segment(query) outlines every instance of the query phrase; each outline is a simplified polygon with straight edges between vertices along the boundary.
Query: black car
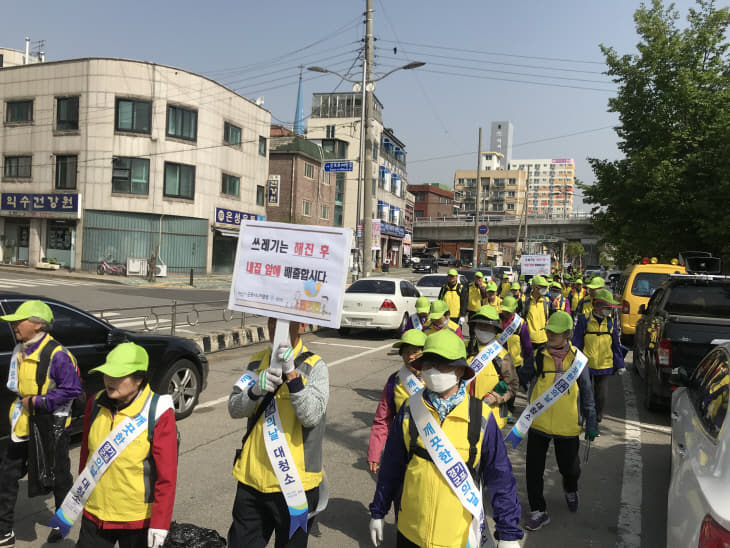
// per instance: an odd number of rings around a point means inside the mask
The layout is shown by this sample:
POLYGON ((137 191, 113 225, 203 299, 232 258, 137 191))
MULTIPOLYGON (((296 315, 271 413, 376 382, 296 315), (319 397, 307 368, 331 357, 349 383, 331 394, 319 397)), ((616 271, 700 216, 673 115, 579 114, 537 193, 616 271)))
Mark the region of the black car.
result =
POLYGON ((438 264, 436 259, 431 256, 426 257, 420 257, 418 262, 413 262, 412 267, 412 271, 415 273, 423 272, 424 273, 438 273, 438 264))
MULTIPOLYGON (((94 394, 103 388, 103 376, 99 374, 88 375, 89 370, 102 364, 109 351, 121 342, 134 342, 145 348, 149 355, 149 378, 152 389, 159 393, 172 395, 177 420, 190 415, 198 401, 199 395, 206 387, 209 367, 207 359, 198 345, 190 340, 173 336, 135 332, 120 329, 76 307, 54 299, 38 296, 9 293, 0 293, 0 314, 5 315, 13 313, 20 304, 28 300, 37 299, 49 304, 54 316, 51 335, 62 344, 76 357, 86 395, 94 394)), ((17 342, 9 323, 0 322, 0 377, 2 384, 0 391, 0 443, 9 436, 8 410, 16 396, 6 388, 10 359, 17 342)), ((84 411, 77 406, 76 413, 84 411)), ((80 421, 74 425, 80 427, 80 421)))

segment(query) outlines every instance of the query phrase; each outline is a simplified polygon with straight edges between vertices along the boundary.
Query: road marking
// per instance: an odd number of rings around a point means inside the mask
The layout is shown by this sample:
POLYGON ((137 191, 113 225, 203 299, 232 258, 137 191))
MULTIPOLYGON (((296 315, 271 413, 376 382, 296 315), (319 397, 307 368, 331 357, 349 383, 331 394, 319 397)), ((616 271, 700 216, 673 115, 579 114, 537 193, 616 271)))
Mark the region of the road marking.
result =
POLYGON ((221 403, 228 401, 229 397, 228 395, 206 402, 197 405, 195 409, 197 412, 197 410, 206 408, 213 407, 221 403))
POLYGON ((333 367, 347 361, 353 360, 366 355, 386 349, 392 347, 392 343, 391 343, 375 348, 371 349, 367 351, 334 361, 335 362, 328 363, 328 367, 332 368, 333 367))
POLYGON ((639 420, 635 394, 632 385, 632 374, 625 374, 621 376, 624 391, 625 403, 625 446, 623 470, 623 478, 618 523, 617 548, 639 548, 641 544, 642 477, 641 438, 641 424, 639 420))
POLYGON ((618 424, 624 424, 629 423, 642 431, 647 431, 659 434, 671 435, 671 427, 662 425, 652 425, 642 424, 642 422, 625 419, 623 421, 619 419, 611 418, 604 416, 604 424, 608 422, 612 422, 618 424))
POLYGON ((352 348, 371 349, 373 347, 365 346, 361 346, 353 345, 338 343, 332 343, 321 341, 309 341, 309 344, 322 344, 332 346, 338 346, 343 347, 352 348))

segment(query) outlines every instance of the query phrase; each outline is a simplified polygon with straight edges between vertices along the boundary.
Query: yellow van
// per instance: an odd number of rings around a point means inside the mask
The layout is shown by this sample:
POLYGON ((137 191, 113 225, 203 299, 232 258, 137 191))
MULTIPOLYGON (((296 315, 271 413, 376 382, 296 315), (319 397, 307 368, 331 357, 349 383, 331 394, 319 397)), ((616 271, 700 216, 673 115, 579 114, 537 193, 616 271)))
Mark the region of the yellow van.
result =
POLYGON ((631 347, 636 329, 636 324, 640 316, 638 312, 640 305, 647 304, 654 291, 672 274, 685 274, 687 269, 674 258, 670 264, 664 263, 659 263, 656 258, 645 258, 638 264, 631 265, 625 269, 620 278, 615 295, 621 304, 620 313, 621 332, 623 344, 631 347))

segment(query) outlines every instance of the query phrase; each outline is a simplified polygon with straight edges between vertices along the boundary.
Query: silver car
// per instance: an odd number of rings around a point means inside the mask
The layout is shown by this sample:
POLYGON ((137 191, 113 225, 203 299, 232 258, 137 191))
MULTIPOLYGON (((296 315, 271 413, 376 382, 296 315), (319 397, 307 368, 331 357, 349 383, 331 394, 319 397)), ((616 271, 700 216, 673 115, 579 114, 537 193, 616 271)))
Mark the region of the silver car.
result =
POLYGON ((668 500, 667 531, 667 547, 672 548, 686 548, 692 546, 730 546, 730 421, 727 417, 729 377, 730 342, 724 342, 709 352, 690 376, 686 387, 679 388, 673 393, 671 414, 672 424, 671 475, 668 500))

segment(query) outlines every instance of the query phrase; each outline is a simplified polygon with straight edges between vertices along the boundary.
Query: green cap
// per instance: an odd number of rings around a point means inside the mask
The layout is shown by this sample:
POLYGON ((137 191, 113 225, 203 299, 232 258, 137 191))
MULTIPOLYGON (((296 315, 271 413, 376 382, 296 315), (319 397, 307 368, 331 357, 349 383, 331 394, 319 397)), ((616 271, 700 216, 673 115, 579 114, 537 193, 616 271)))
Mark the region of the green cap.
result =
POLYGON ((452 268, 448 272, 448 276, 458 276, 458 272, 457 270, 452 268))
POLYGON ((605 284, 605 280, 602 277, 596 276, 590 282, 587 287, 590 289, 600 289, 604 288, 605 284))
POLYGON ((418 314, 428 313, 431 305, 429 300, 426 296, 422 296, 417 299, 415 304, 416 310, 418 314))
POLYGON ((118 345, 110 351, 106 358, 105 363, 100 366, 90 370, 89 373, 99 372, 114 378, 119 378, 124 377, 138 371, 148 371, 149 357, 147 351, 137 343, 127 342, 118 345))
POLYGON ((577 285, 582 285, 583 283, 583 281, 580 277, 573 282, 577 285))
POLYGON ((517 310, 518 302, 512 295, 507 295, 502 299, 501 306, 501 310, 511 313, 513 313, 517 310))
POLYGON ((521 290, 521 285, 517 282, 515 282, 511 284, 511 290, 521 290))
POLYGON ((570 315, 563 311, 555 311, 550 317, 545 327, 545 331, 550 331, 554 333, 563 333, 573 329, 573 321, 570 315))
POLYGON ((400 348, 405 345, 410 345, 418 347, 423 347, 427 339, 427 335, 420 330, 416 329, 410 329, 403 333, 399 341, 393 344, 391 348, 400 348))
POLYGON ((506 272, 504 273, 503 274, 503 279, 505 278, 509 278, 509 274, 506 272))
POLYGON ((443 329, 428 336, 425 343, 422 356, 413 362, 413 366, 420 369, 425 362, 434 362, 451 366, 465 366, 465 371, 463 379, 467 380, 475 376, 474 371, 468 365, 466 359, 466 348, 463 340, 457 335, 449 329, 443 329))
POLYGON ((596 301, 600 301, 603 306, 609 305, 616 306, 620 304, 616 301, 615 301, 611 292, 607 289, 602 289, 596 292, 593 302, 595 307, 600 306, 596 301))
POLYGON ((548 287, 548 283, 544 276, 538 275, 537 275, 532 278, 531 282, 533 286, 544 287, 548 287))
POLYGON ((53 321, 53 314, 49 306, 45 303, 39 300, 30 300, 24 302, 16 309, 15 313, 6 315, 0 316, 0 320, 7 322, 14 322, 24 320, 31 318, 37 318, 49 323, 53 321))
POLYGON ((550 284, 550 286, 551 288, 562 289, 562 287, 560 283, 555 281, 550 284))
POLYGON ((428 318, 430 320, 437 320, 444 316, 448 311, 449 313, 449 308, 446 302, 442 300, 437 300, 432 302, 430 306, 430 312, 428 318))
POLYGON ((475 278, 484 278, 484 274, 480 271, 477 271, 475 274, 475 278))
POLYGON ((493 281, 491 281, 486 284, 486 291, 497 291, 497 286, 495 282, 493 281))
POLYGON ((496 308, 490 305, 484 305, 476 311, 470 320, 470 324, 478 323, 493 326, 500 332, 503 330, 501 324, 498 312, 496 308))
POLYGON ((519 280, 521 281, 525 281, 525 275, 521 274, 519 276, 519 280))

